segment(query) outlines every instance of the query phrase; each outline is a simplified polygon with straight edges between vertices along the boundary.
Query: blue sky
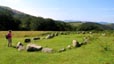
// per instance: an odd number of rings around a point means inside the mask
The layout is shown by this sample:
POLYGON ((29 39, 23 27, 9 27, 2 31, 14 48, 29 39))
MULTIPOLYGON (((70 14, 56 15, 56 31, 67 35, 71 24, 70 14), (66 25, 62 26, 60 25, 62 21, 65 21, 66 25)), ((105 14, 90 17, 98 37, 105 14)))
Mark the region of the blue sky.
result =
POLYGON ((20 11, 36 16, 41 16, 45 18, 51 18, 57 20, 76 20, 87 21, 91 21, 102 22, 100 21, 109 22, 113 22, 114 24, 114 4, 113 6, 114 0, 0 0, 0 5, 5 6, 7 6, 20 11))

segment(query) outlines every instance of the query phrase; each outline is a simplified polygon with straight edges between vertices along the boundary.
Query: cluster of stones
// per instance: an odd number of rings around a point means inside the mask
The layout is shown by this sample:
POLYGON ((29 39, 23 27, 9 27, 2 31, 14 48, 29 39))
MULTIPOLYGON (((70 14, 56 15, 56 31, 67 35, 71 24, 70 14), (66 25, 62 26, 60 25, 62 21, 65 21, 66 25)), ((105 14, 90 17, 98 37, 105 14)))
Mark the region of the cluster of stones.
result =
MULTIPOLYGON (((49 39, 54 38, 54 37, 59 35, 59 33, 51 33, 53 34, 49 34, 44 38, 42 39, 49 39)), ((30 39, 32 38, 25 38, 24 42, 26 43, 30 43, 32 39, 33 40, 40 40, 42 38, 38 37, 33 37, 35 38, 30 39)))
MULTIPOLYGON (((31 39, 29 38, 27 38, 23 41, 26 43, 28 43, 26 47, 24 47, 24 45, 20 42, 18 42, 16 48, 19 50, 17 51, 25 50, 29 52, 39 51, 47 53, 52 53, 54 50, 52 48, 42 47, 42 46, 30 43, 31 41, 31 39)), ((81 45, 85 45, 89 42, 89 38, 88 37, 84 37, 83 40, 84 41, 80 43, 76 40, 72 40, 72 44, 67 46, 66 48, 62 48, 58 50, 58 52, 62 52, 68 50, 66 49, 71 49, 72 47, 75 48, 83 46, 81 45)), ((53 33, 55 34, 50 34, 45 37, 45 39, 49 39, 59 35, 60 34, 58 33, 53 33)), ((34 37, 33 40, 39 40, 42 38, 36 37, 34 37)), ((62 35, 67 35, 67 33, 61 33, 63 32, 59 33, 62 35)))
MULTIPOLYGON (((30 43, 31 41, 31 39, 29 38, 27 38, 23 41, 26 43, 30 43)), ((40 40, 40 38, 38 37, 34 37, 33 40, 40 40)))
POLYGON ((19 50, 17 51, 26 50, 28 52, 40 51, 43 52, 48 53, 52 53, 53 51, 53 49, 51 48, 45 48, 41 46, 35 44, 29 43, 26 47, 25 49, 23 45, 21 42, 18 42, 16 48, 19 50))
MULTIPOLYGON (((25 50, 29 52, 39 51, 47 53, 52 53, 53 51, 53 49, 51 48, 45 48, 41 46, 35 44, 29 43, 26 47, 25 49, 24 46, 21 42, 18 42, 16 47, 18 50, 19 51, 27 49, 25 50)), ((83 43, 79 43, 77 40, 73 40, 72 43, 72 45, 68 45, 66 48, 62 48, 58 50, 58 52, 62 52, 67 50, 65 49, 71 49, 73 47, 79 47, 88 43, 88 38, 86 37, 84 37, 84 39, 83 43)))
POLYGON ((68 33, 64 32, 58 32, 60 33, 57 32, 55 33, 49 34, 44 38, 46 39, 50 39, 55 37, 59 35, 68 35, 68 33))
POLYGON ((66 48, 62 48, 58 51, 60 52, 63 52, 67 50, 68 49, 82 47, 80 46, 85 45, 89 43, 89 38, 88 37, 84 37, 83 40, 84 41, 80 43, 76 40, 72 40, 72 45, 68 45, 66 48))

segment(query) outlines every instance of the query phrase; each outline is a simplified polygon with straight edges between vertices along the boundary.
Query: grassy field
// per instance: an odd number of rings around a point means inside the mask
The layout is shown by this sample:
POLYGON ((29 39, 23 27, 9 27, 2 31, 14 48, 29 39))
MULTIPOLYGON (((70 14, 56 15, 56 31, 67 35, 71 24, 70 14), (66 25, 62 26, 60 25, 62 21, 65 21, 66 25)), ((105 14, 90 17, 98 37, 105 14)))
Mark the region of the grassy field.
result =
MULTIPOLYGON (((1 31, 0 34, 0 64, 114 64, 114 35, 113 33, 109 34, 108 33, 104 36, 101 35, 101 33, 93 34, 92 35, 88 34, 74 34, 64 35, 60 35, 51 39, 44 39, 36 41, 33 41, 31 42, 41 46, 46 47, 52 48, 56 51, 52 53, 35 52, 28 52, 24 50, 25 51, 19 51, 16 49, 11 47, 7 47, 7 41, 4 36, 8 32, 1 31), (88 37, 89 35, 90 39, 89 43, 78 48, 73 48, 69 50, 68 49, 64 52, 59 53, 58 50, 62 48, 66 48, 67 46, 72 44, 72 40, 76 39, 77 40, 80 42, 84 41, 83 40, 83 37, 87 36, 85 37, 88 37)), ((25 46, 27 45, 24 42, 24 40, 27 36, 28 37, 32 39, 32 38, 37 36, 41 37, 41 35, 49 32, 37 31, 14 31, 13 34, 13 45, 15 46, 19 41, 24 43, 25 46)), ((43 37, 45 37, 44 35, 43 37)))

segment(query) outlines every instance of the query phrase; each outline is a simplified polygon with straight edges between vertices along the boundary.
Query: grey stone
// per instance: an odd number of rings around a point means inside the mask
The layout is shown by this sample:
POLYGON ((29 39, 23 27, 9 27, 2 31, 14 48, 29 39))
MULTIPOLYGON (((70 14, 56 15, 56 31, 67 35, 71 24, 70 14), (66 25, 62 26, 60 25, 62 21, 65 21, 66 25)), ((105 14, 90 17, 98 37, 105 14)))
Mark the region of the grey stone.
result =
POLYGON ((54 37, 54 34, 50 34, 52 35, 48 35, 47 34, 46 39, 50 39, 54 37))
POLYGON ((106 36, 106 33, 103 33, 100 35, 105 36, 106 36))
POLYGON ((85 34, 87 32, 83 31, 82 30, 82 34, 85 34))
POLYGON ((53 49, 51 48, 44 48, 43 47, 42 52, 48 53, 52 53, 53 49))
POLYGON ((40 40, 40 38, 38 37, 34 37, 33 40, 40 40))
POLYGON ((89 32, 89 34, 92 34, 92 32, 89 32))
POLYGON ((55 35, 53 34, 52 34, 50 35, 52 39, 55 35))
POLYGON ((65 48, 70 49, 71 49, 71 45, 69 45, 65 48))
POLYGON ((30 43, 31 41, 31 39, 30 38, 26 38, 24 42, 26 43, 30 43))
POLYGON ((46 38, 46 39, 50 39, 51 37, 51 35, 47 35, 46 38))
POLYGON ((24 47, 22 43, 20 42, 18 42, 16 47, 18 50, 19 51, 24 50, 24 47))
POLYGON ((38 51, 42 50, 43 47, 41 46, 39 46, 35 44, 28 44, 26 48, 27 51, 30 52, 34 51, 38 51))
POLYGON ((24 46, 19 46, 18 51, 21 51, 25 49, 24 46))
POLYGON ((79 47, 80 45, 78 41, 74 40, 72 42, 72 46, 75 47, 79 47))
POLYGON ((55 36, 58 36, 58 33, 55 33, 55 36))
POLYGON ((20 48, 18 47, 22 46, 24 45, 20 42, 18 42, 16 48, 20 48))
POLYGON ((61 49, 57 52, 62 52, 67 50, 64 48, 61 49))
POLYGON ((61 32, 59 33, 62 35, 65 33, 61 32))
POLYGON ((89 42, 89 38, 88 37, 84 37, 84 39, 83 44, 87 44, 89 42))

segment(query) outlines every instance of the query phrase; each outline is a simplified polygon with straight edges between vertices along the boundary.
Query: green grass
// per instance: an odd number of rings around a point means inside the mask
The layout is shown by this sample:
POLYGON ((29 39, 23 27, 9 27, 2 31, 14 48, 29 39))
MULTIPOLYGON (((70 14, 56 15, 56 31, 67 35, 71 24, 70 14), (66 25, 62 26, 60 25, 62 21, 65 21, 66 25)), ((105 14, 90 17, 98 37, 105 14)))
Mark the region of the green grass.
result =
MULTIPOLYGON (((88 34, 72 34, 68 35, 60 35, 51 39, 45 39, 37 41, 32 41, 32 43, 34 43, 38 45, 40 45, 44 47, 47 47, 52 48, 56 51, 52 53, 35 52, 26 52, 25 50, 23 51, 19 51, 16 49, 11 47, 7 47, 7 40, 1 36, 0 41, 0 64, 113 64, 114 62, 114 39, 113 35, 102 36, 99 34, 93 34, 90 39, 89 43, 86 45, 84 45, 78 48, 73 48, 69 50, 68 49, 64 52, 61 53, 57 52, 59 49, 67 47, 67 45, 71 45, 73 39, 75 39, 79 41, 80 42, 84 41, 83 40, 83 37, 86 36, 91 36, 88 34)), ((19 36, 19 34, 13 37, 13 45, 16 45, 18 41, 23 42, 25 37, 20 34, 19 36)), ((35 35, 31 35, 32 36, 28 36, 32 39, 33 36, 35 37, 35 35)), ((26 45, 25 42, 24 45, 26 45)), ((15 33, 14 31, 13 33, 15 33)), ((22 33, 21 31, 20 33, 22 33)), ((41 33, 40 31, 39 33, 41 33)))

